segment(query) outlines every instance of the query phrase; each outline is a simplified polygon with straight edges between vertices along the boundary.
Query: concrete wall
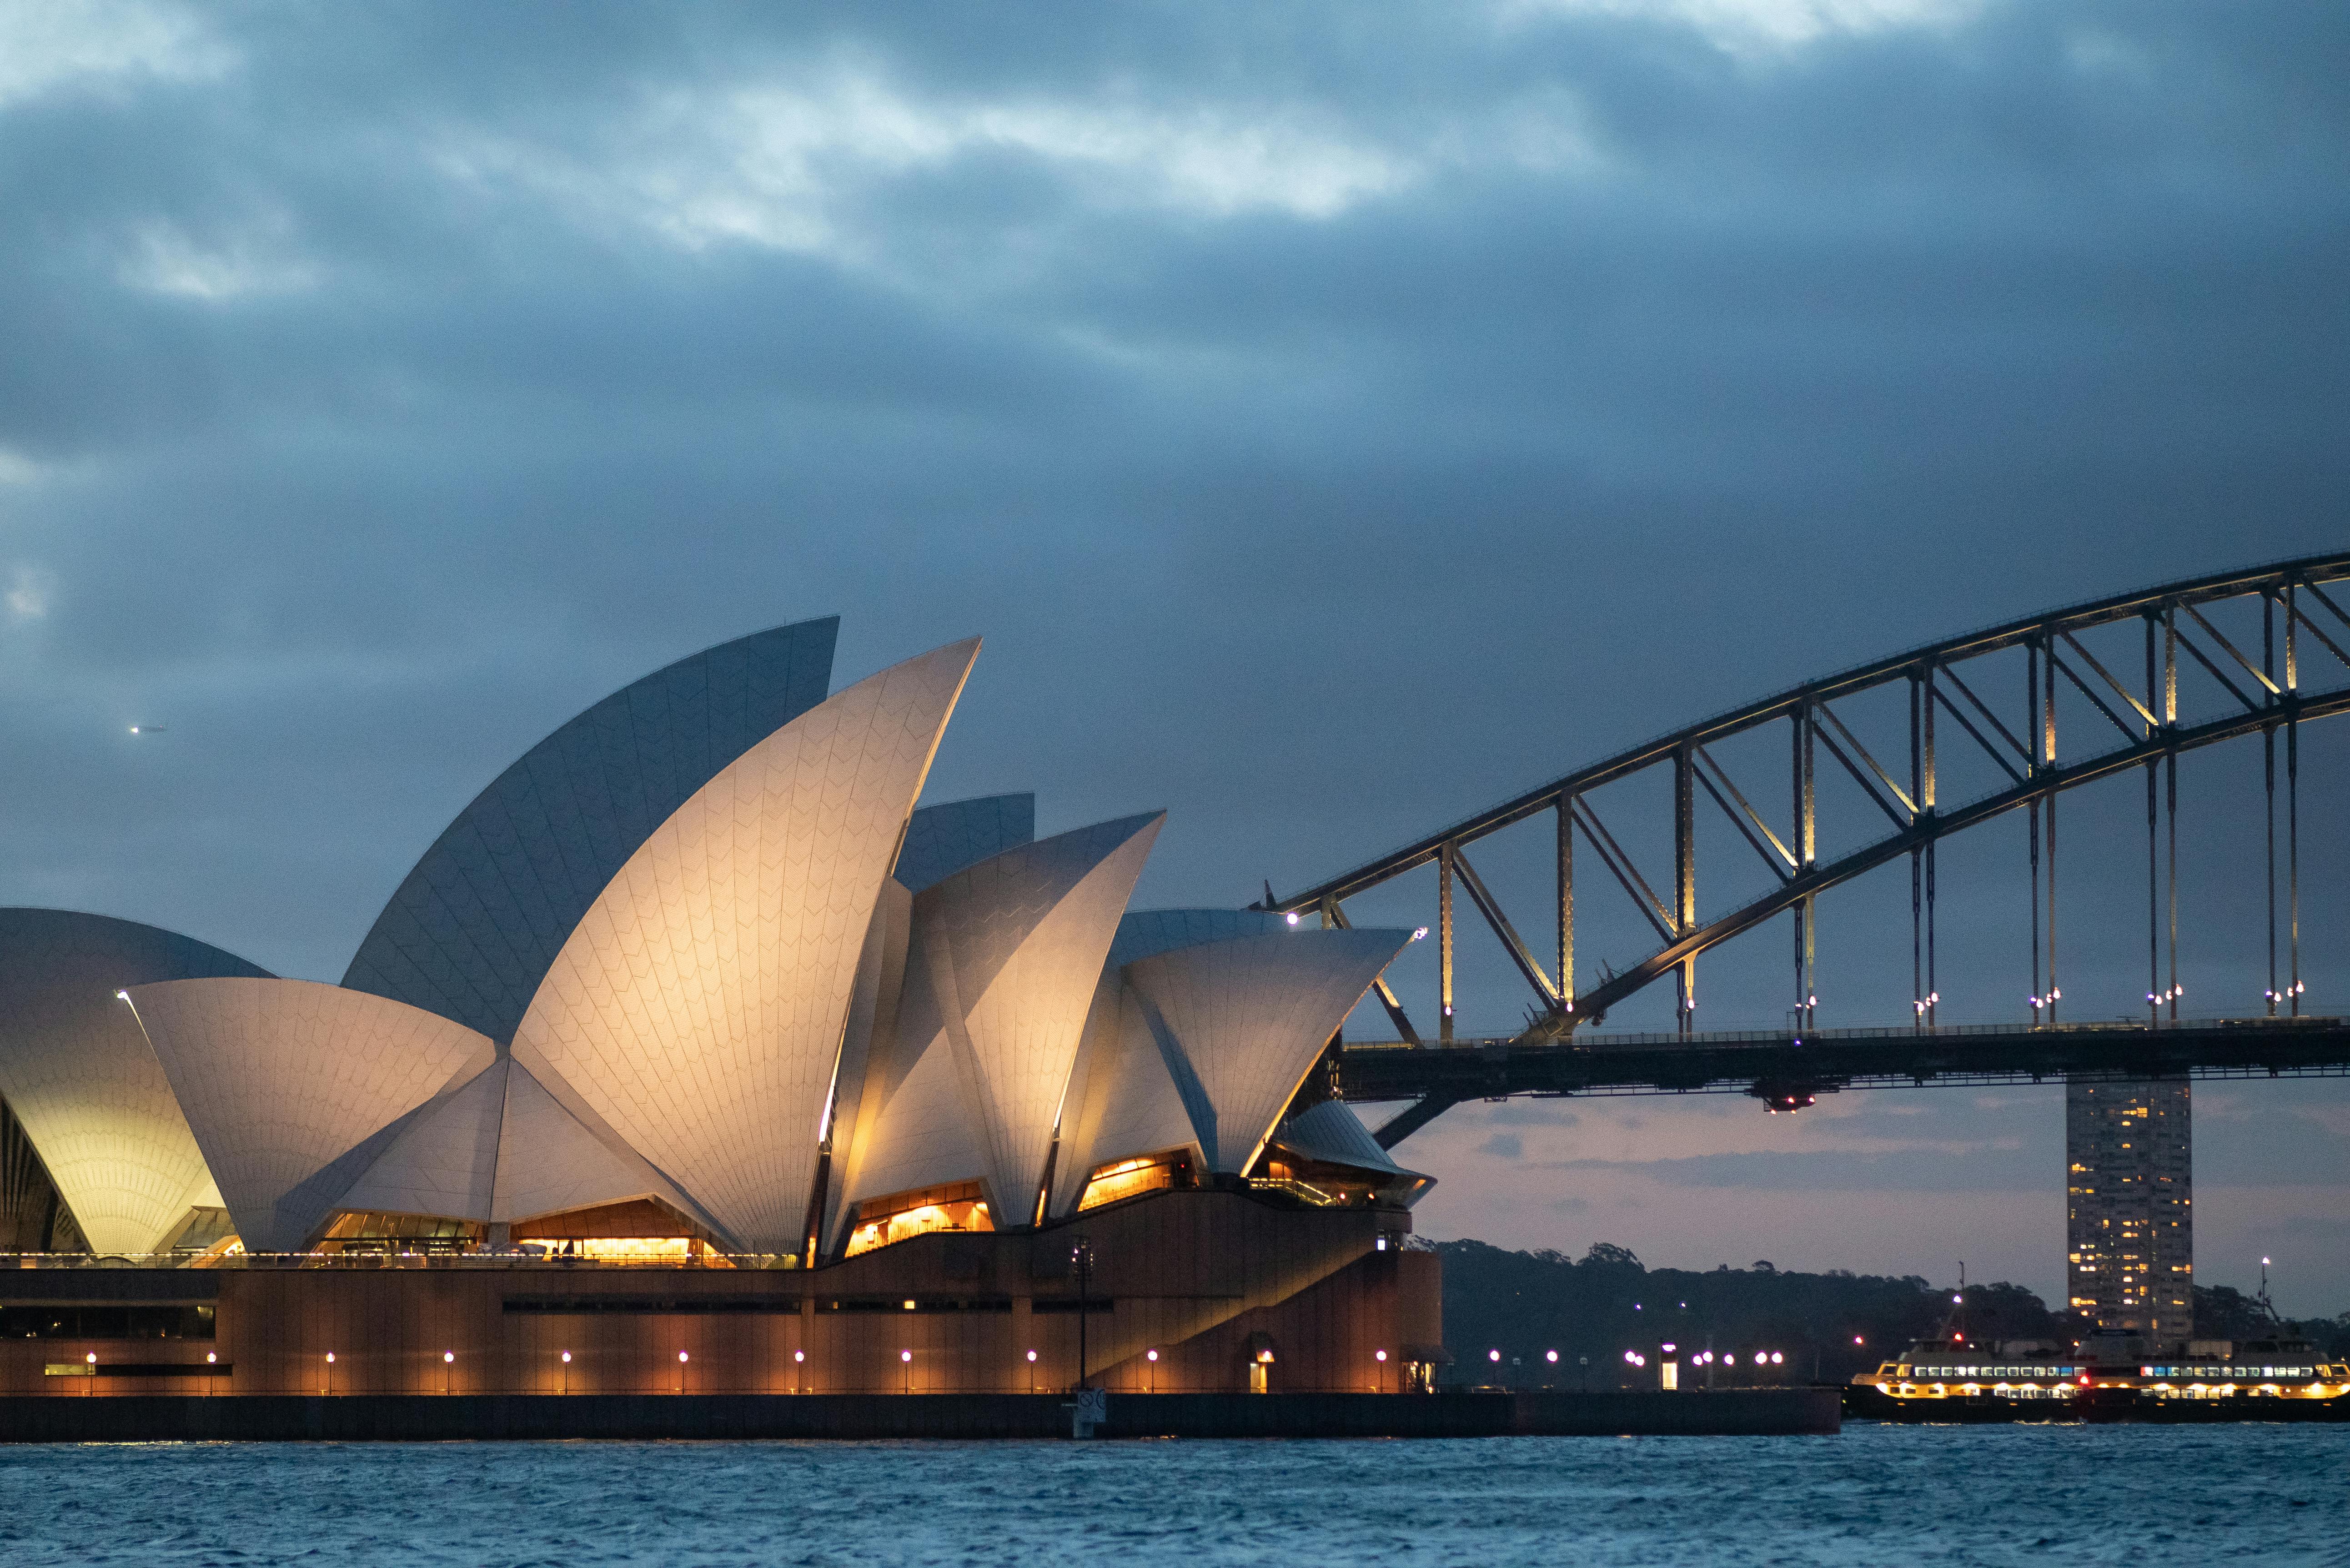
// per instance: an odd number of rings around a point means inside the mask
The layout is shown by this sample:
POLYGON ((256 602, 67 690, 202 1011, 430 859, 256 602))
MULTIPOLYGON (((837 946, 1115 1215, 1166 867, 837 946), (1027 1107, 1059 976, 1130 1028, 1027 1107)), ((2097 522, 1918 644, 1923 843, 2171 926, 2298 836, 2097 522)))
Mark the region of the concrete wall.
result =
POLYGON ((1153 1193, 1043 1232, 926 1236, 816 1272, 527 1265, 0 1271, 0 1303, 130 1302, 212 1306, 213 1339, 0 1340, 0 1393, 50 1397, 550 1394, 1043 1393, 1076 1381, 1079 1314, 1069 1258, 1076 1236, 1088 1238, 1097 1261, 1088 1297, 1111 1306, 1087 1314, 1087 1364, 1099 1384, 1119 1389, 1243 1390, 1251 1334, 1269 1334, 1276 1345, 1274 1389, 1374 1389, 1375 1350, 1440 1338, 1438 1259, 1396 1251, 1407 1216, 1365 1210, 1289 1210, 1234 1192, 1153 1193), (100 1366, 202 1363, 210 1352, 228 1372, 197 1376, 46 1376, 44 1366, 97 1355, 100 1366), (1162 1350, 1155 1381, 1144 1352, 1162 1350))
MULTIPOLYGON (((216 1399, 151 1397, 78 1400, 0 1397, 0 1441, 545 1439, 549 1438, 1047 1438, 1069 1437, 1069 1414, 1060 1396, 628 1396, 274 1397, 216 1399)), ((1110 1395, 1099 1438, 1297 1438, 1826 1434, 1839 1429, 1835 1390, 1787 1389, 1679 1396, 1649 1393, 1373 1395, 1110 1395)))

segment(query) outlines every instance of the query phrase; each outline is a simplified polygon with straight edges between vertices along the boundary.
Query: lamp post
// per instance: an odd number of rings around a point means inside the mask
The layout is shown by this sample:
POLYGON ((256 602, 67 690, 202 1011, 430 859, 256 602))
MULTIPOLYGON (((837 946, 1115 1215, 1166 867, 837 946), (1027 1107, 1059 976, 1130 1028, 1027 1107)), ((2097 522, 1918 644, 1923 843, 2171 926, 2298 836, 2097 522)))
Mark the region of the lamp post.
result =
POLYGON ((678 1376, 677 1391, 681 1396, 684 1393, 686 1368, 689 1359, 689 1352, 681 1350, 678 1354, 679 1371, 678 1376))
POLYGON ((453 1352, 444 1351, 443 1355, 444 1382, 443 1392, 446 1397, 451 1391, 451 1381, 453 1360, 453 1352))
POLYGON ((325 1381, 323 1392, 330 1397, 333 1391, 333 1370, 336 1360, 335 1354, 330 1351, 325 1354, 325 1381))
POLYGON ((1035 1373, 1038 1352, 1032 1347, 1025 1354, 1028 1375, 1028 1391, 1032 1396, 1035 1391, 1035 1373))
POLYGON ((1095 1260, 1089 1238, 1081 1234, 1075 1238, 1072 1259, 1077 1279, 1079 1331, 1078 1389, 1082 1390, 1088 1386, 1088 1369, 1087 1314, 1090 1280, 1095 1260))
POLYGON ((795 1393, 806 1393, 805 1385, 804 1371, 806 1354, 804 1349, 795 1349, 792 1355, 795 1367, 795 1393))
POLYGON ((97 1358, 95 1353, 88 1353, 85 1358, 85 1365, 88 1367, 88 1379, 85 1386, 85 1397, 94 1393, 97 1358))
POLYGON ((1149 1380, 1148 1391, 1155 1394, 1155 1377, 1156 1366, 1159 1358, 1159 1352, 1155 1348, 1150 1348, 1146 1352, 1147 1370, 1149 1380))
POLYGON ((1385 1393, 1385 1374, 1388 1353, 1382 1348, 1375 1351, 1375 1360, 1376 1367, 1375 1376, 1376 1392, 1385 1393))
POLYGON ((901 1393, 910 1394, 910 1363, 913 1355, 910 1347, 900 1350, 901 1372, 902 1376, 901 1393))
POLYGON ((572 1359, 572 1353, 567 1350, 560 1353, 560 1392, 567 1397, 567 1383, 568 1368, 572 1359))

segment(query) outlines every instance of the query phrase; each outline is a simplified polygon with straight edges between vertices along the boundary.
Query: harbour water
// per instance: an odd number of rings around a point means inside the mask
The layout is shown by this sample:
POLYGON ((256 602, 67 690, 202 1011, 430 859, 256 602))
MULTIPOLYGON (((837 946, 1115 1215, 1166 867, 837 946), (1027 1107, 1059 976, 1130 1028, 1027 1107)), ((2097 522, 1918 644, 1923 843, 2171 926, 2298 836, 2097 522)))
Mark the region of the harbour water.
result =
POLYGON ((1835 1438, 1234 1442, 0 1446, 0 1562, 19 1568, 61 1565, 493 1565, 1046 1564, 1102 1562, 1134 1568, 1276 1563, 1348 1564, 2350 1564, 2350 1427, 1905 1428, 1858 1423, 1835 1438))

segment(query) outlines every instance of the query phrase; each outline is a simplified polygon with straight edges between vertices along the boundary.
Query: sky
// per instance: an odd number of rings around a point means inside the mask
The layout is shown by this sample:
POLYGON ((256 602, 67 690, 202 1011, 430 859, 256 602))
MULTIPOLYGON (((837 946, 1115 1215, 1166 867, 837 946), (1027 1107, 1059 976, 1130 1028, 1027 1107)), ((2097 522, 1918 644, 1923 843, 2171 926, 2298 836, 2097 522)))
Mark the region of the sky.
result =
MULTIPOLYGON (((1147 808, 1171 812, 1138 902, 1231 906, 1313 882, 1544 779, 1750 698, 1939 637, 2154 582, 2348 546, 2350 15, 2336 5, 1889 0, 1499 0, 1455 5, 313 5, 0 0, 0 898, 158 922, 290 975, 335 980, 403 871, 488 778, 567 716, 652 667, 766 625, 840 614, 837 684, 974 631, 987 643, 931 779, 930 799, 1034 788, 1044 832, 1147 808)), ((1952 1089, 1845 1094, 1790 1119, 1733 1096, 1465 1106, 1399 1147, 1440 1179, 1420 1229, 1528 1248, 1627 1244, 1647 1260, 2008 1278, 2062 1294, 2062 1092, 1952 1089)), ((2350 1309, 2350 1092, 2304 1080, 2198 1089, 2199 1273, 2249 1287, 2266 1251, 2286 1311, 2350 1309)), ((2257 744, 2183 767, 2189 992, 2219 1012, 2258 1009, 2257 744)), ((2098 1016, 2142 992, 2143 877, 2126 793, 2068 811, 2067 990, 2098 1016)), ((2022 1011, 2020 826, 1949 856, 1947 1019, 1991 1022, 2022 1011)), ((2304 762, 2304 965, 2313 1012, 2350 1012, 2350 740, 2314 727, 2304 762)), ((1823 906, 1827 1023, 1907 1016, 1906 876, 1823 906)), ((1704 971, 1709 1024, 1777 1022, 1784 936, 1752 936, 1704 971)), ((1498 958, 1463 947, 1463 1030, 1507 1032, 1523 1007, 1498 958)), ((1646 950, 1595 898, 1579 951, 1622 965, 1646 950)), ((1421 923, 1427 894, 1399 888, 1357 916, 1421 923)), ((1492 880, 1534 889, 1496 842, 1492 880)), ((1397 971, 1424 1017, 1433 981, 1397 971)))

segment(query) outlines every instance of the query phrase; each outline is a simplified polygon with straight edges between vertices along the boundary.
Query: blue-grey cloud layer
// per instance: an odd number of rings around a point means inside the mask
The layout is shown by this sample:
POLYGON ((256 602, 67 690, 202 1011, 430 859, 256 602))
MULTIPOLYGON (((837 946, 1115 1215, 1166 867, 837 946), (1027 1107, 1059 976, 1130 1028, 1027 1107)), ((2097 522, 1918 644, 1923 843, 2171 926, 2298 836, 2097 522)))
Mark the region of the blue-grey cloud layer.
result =
MULTIPOLYGON (((1039 788, 1047 826, 1164 805, 1174 809, 1145 898, 1229 903, 1340 867, 1518 785, 1738 699, 1964 626, 2188 572, 2340 545, 2345 533, 2350 15, 2320 5, 1625 4, 961 7, 36 6, 0 16, 0 774, 9 898, 157 919, 293 973, 334 975, 409 862, 486 777, 565 716, 647 668, 756 626, 839 611, 847 675, 975 629, 992 639, 940 768, 942 791, 1039 788)), ((1838 951, 1848 1013, 1906 1005, 1907 960, 1838 951)), ((2187 958, 2225 990, 2257 939, 2232 912, 2187 958)), ((2313 905, 2313 974, 2349 987, 2343 913, 2313 905)), ((2080 921, 2085 954, 2126 1003, 2139 961, 2080 921)), ((1475 957, 1482 1028, 1515 1016, 1506 971, 1475 957)), ((1782 998, 1709 990, 1710 1018, 1774 1017, 1782 998)), ((2312 829, 2310 886, 2342 885, 2345 847, 2312 829)), ((2012 1003, 2005 971, 1977 986, 1979 1011, 2012 1003)), ((1591 951, 1638 956, 1595 923, 1591 951)))

